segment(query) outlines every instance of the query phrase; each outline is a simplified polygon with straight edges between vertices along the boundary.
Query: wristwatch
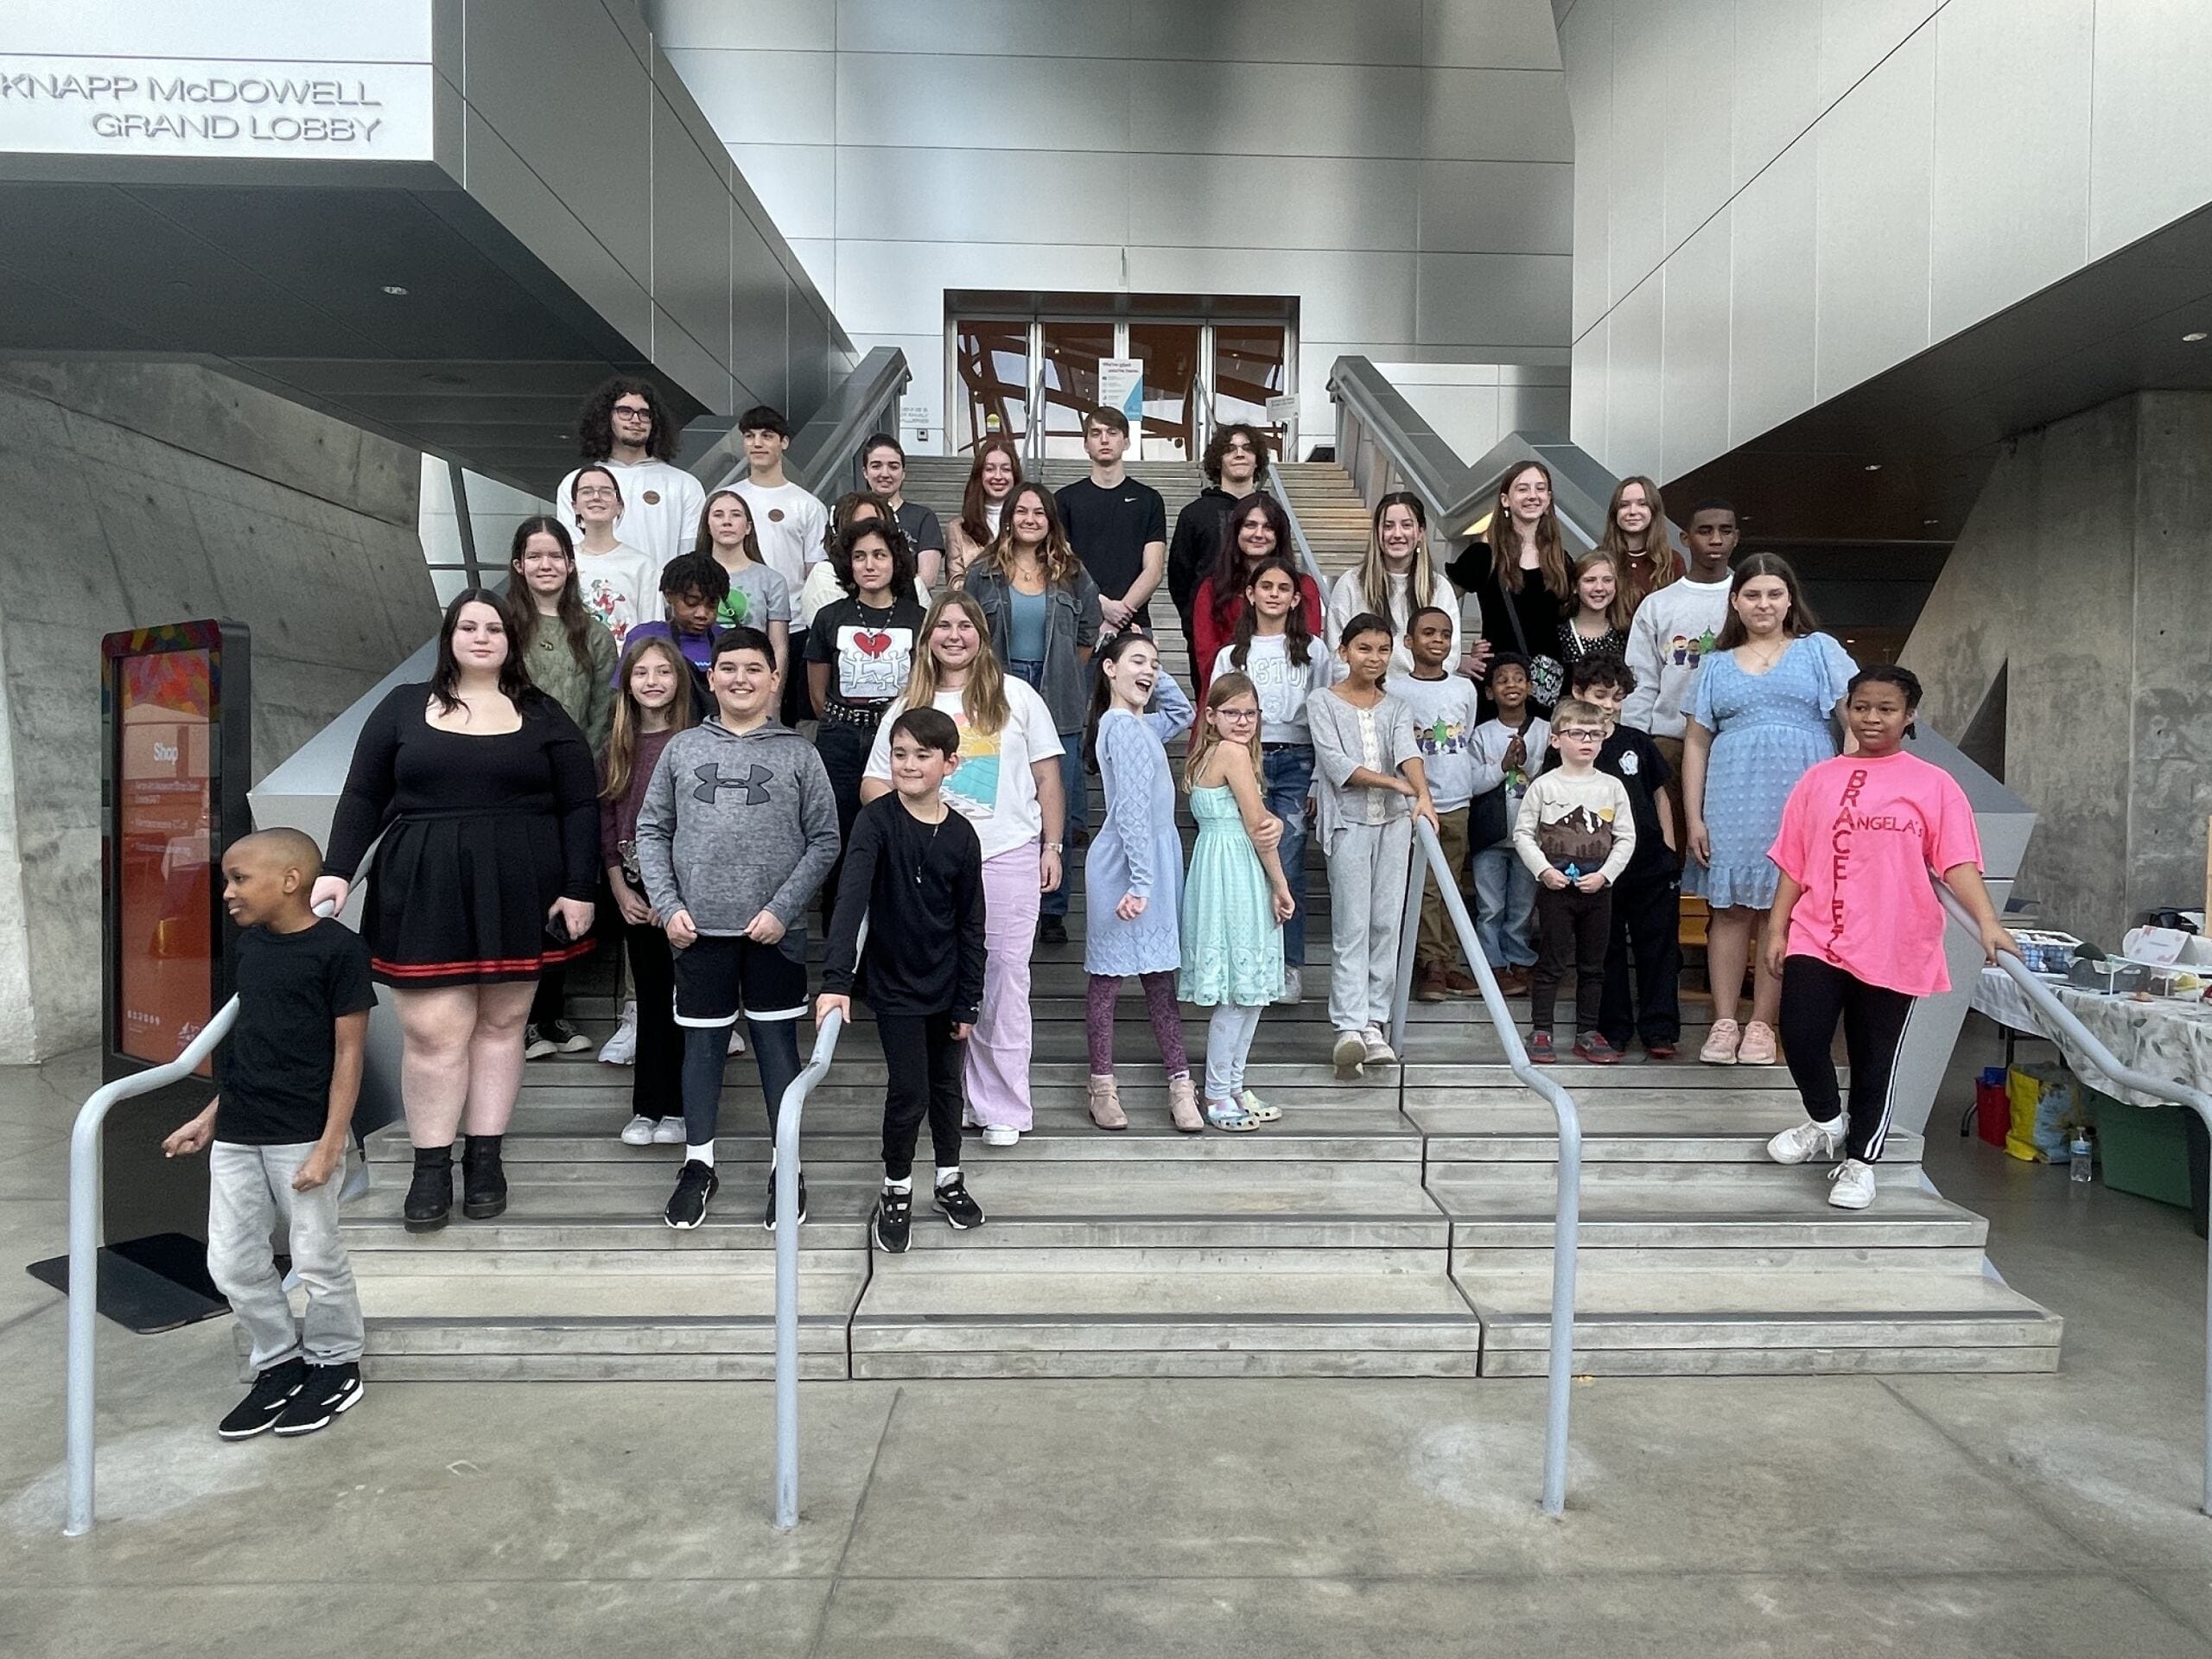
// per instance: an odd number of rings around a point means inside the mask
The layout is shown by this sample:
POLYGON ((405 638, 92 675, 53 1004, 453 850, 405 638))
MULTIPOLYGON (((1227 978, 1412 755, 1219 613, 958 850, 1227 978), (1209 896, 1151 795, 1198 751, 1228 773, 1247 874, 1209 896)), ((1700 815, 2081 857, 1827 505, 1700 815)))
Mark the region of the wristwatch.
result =
POLYGON ((1044 851, 1055 855, 1061 855, 1064 850, 1064 843, 1056 842, 1044 843, 1044 851))

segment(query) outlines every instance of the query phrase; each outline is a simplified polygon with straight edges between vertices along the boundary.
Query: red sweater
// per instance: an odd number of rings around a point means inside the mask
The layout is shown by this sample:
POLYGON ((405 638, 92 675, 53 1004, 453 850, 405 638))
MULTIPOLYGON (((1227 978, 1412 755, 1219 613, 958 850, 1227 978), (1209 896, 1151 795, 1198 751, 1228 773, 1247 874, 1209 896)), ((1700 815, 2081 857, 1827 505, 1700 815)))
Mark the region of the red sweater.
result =
MULTIPOLYGON (((1211 677, 1214 661, 1221 648, 1231 643, 1247 604, 1242 594, 1231 595, 1226 606, 1217 615, 1213 578, 1210 575, 1200 583, 1194 600, 1192 614, 1192 664, 1195 683, 1194 701, 1202 709, 1211 677)), ((1325 609, 1319 588, 1310 576, 1301 575, 1299 579, 1301 613, 1307 630, 1325 651, 1333 648, 1325 639, 1325 609)))

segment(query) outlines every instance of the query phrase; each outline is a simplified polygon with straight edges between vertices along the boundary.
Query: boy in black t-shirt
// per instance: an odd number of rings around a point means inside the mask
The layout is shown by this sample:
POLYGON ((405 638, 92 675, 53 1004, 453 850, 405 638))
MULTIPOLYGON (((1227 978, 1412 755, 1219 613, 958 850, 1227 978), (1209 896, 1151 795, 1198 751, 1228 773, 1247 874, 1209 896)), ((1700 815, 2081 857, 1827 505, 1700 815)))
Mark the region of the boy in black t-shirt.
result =
POLYGON ((961 1047, 979 1014, 986 957, 981 844, 976 832, 943 798, 942 785, 959 763, 960 733, 950 716, 933 708, 904 711, 892 724, 888 745, 893 792, 866 806, 855 826, 824 956, 823 992, 815 1007, 817 1025, 834 1009, 849 1020, 863 912, 869 925, 864 994, 874 1009, 888 1075, 883 1135, 885 1181, 871 1224, 876 1243, 888 1253, 904 1253, 910 1241, 913 1157, 920 1123, 928 1117, 936 1159, 933 1205, 956 1230, 982 1225, 985 1214, 966 1190, 960 1166, 961 1047))
MULTIPOLYGON (((1569 695, 1604 709, 1611 729, 1595 761, 1596 769, 1621 780, 1629 797, 1637 837, 1635 853, 1612 890, 1611 918, 1598 1029, 1614 1049, 1624 1051, 1632 1030, 1639 1036, 1649 1060, 1674 1059, 1680 1041, 1680 854, 1671 839, 1674 826, 1668 791, 1673 775, 1649 735, 1619 722, 1619 709, 1637 684, 1634 674, 1618 657, 1602 653, 1580 658, 1571 670, 1569 695)), ((1554 751, 1543 770, 1557 766, 1554 751)))
POLYGON ((1109 632, 1133 626, 1151 630, 1148 601, 1165 575, 1167 549, 1164 498, 1149 486, 1128 476, 1122 460, 1131 436, 1128 418, 1118 410, 1099 406, 1084 413, 1084 447, 1092 464, 1090 475, 1057 491, 1055 504, 1070 545, 1099 590, 1102 618, 1109 632))
POLYGON ((200 1114, 167 1137, 162 1150, 172 1158, 212 1147, 207 1268, 248 1334, 257 1379, 250 1394, 218 1426, 222 1438, 240 1440, 270 1430, 284 1438, 318 1431, 361 1398, 362 1316, 350 1262, 338 1227, 339 1188, 362 1070, 368 1014, 375 1001, 365 943, 338 921, 316 918, 308 898, 322 865, 315 841, 296 830, 275 829, 242 837, 222 858, 226 907, 241 928, 234 970, 239 1013, 228 1040, 219 1093, 200 1114), (304 1328, 297 1327, 269 1244, 277 1222, 287 1227, 292 1267, 308 1291, 304 1328))

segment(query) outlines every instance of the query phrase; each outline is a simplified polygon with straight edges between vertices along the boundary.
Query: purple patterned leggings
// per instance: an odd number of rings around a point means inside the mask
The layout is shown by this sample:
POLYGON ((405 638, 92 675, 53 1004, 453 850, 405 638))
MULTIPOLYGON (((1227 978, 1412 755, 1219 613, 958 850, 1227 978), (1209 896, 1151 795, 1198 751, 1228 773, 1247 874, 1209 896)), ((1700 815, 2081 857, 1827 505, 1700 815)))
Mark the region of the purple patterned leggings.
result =
MULTIPOLYGON (((1139 976, 1148 1014, 1167 1077, 1187 1076, 1189 1066, 1175 992, 1176 974, 1166 970, 1139 976)), ((1114 1068, 1114 1014, 1121 976, 1094 975, 1089 976, 1086 1002, 1086 1031, 1090 1075, 1096 1077, 1110 1076, 1114 1068)))

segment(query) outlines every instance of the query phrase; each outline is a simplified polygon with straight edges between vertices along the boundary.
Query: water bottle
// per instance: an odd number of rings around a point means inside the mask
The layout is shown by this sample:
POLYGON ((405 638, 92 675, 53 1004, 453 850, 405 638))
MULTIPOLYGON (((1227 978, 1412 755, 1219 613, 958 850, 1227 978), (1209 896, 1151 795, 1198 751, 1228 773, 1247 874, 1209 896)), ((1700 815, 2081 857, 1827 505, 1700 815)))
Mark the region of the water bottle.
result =
POLYGON ((2078 1184, 2088 1184, 2093 1180, 2093 1148, 2089 1133, 2086 1127, 2078 1126, 2074 1129, 2069 1144, 2070 1181, 2078 1184))

